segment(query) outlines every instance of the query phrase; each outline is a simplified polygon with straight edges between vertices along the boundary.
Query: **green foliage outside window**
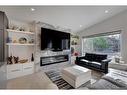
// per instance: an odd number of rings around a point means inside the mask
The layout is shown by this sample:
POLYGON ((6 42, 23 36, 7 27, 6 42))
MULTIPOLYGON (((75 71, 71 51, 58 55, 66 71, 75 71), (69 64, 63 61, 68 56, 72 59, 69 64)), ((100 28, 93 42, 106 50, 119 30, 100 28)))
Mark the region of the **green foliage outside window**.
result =
POLYGON ((104 37, 95 37, 97 38, 93 38, 93 44, 95 49, 105 49, 109 47, 109 44, 108 43, 104 37))

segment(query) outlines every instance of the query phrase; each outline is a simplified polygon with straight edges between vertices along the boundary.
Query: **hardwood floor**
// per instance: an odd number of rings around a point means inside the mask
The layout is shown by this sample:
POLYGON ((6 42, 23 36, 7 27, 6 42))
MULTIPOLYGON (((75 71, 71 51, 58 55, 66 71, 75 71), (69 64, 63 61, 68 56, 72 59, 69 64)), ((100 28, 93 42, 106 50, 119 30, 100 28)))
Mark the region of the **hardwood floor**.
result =
POLYGON ((39 72, 37 73, 36 73, 29 75, 17 78, 13 79, 7 81, 7 89, 46 89, 46 85, 52 83, 50 79, 46 76, 44 72, 39 72))
MULTIPOLYGON (((7 89, 46 89, 46 85, 52 83, 52 82, 46 75, 43 70, 40 70, 39 72, 29 75, 13 79, 7 81, 7 89)), ((92 71, 92 79, 93 79, 92 81, 93 83, 100 79, 104 74, 96 71, 92 71)), ((64 64, 66 65, 61 64, 62 66, 62 68, 59 64, 60 67, 56 66, 58 67, 51 67, 55 70, 60 70, 67 67, 75 65, 76 64, 64 64)), ((83 88, 81 89, 85 89, 87 88, 83 88)))

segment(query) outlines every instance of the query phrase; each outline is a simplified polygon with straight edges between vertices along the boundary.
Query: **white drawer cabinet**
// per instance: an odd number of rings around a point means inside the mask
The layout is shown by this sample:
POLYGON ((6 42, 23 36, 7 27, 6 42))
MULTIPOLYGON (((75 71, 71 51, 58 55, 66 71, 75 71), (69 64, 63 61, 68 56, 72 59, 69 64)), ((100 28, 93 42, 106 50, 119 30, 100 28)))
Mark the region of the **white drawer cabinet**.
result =
POLYGON ((12 65, 7 65, 7 79, 10 79, 18 77, 22 75, 22 64, 14 64, 12 65))
POLYGON ((7 65, 7 79, 10 79, 22 76, 26 75, 31 74, 34 72, 34 62, 30 62, 30 63, 19 64, 7 65))
POLYGON ((25 63, 27 64, 23 64, 23 75, 25 75, 32 74, 34 71, 34 64, 32 63, 25 63))
POLYGON ((14 64, 12 65, 7 65, 7 71, 8 73, 18 71, 22 71, 22 64, 14 64))

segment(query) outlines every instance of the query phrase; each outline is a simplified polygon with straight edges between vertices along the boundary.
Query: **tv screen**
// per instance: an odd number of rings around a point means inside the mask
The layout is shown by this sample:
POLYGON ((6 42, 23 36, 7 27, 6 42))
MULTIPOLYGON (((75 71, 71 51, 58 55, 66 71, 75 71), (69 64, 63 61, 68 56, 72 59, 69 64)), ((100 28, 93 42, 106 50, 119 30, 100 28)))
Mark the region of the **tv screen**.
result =
POLYGON ((41 28, 41 50, 44 50, 49 49, 53 51, 59 51, 63 50, 70 49, 70 33, 66 33, 61 31, 54 30, 45 28, 41 28))

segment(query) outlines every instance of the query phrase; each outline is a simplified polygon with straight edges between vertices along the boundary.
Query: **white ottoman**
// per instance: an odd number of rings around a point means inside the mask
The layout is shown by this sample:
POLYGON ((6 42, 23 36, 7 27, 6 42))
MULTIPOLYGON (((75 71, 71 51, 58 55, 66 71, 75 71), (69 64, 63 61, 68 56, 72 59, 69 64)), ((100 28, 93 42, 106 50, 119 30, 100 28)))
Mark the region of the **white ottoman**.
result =
POLYGON ((62 78, 72 86, 75 88, 76 88, 89 81, 90 81, 91 77, 91 70, 88 69, 80 66, 75 65, 75 66, 64 68, 62 71, 62 78))

